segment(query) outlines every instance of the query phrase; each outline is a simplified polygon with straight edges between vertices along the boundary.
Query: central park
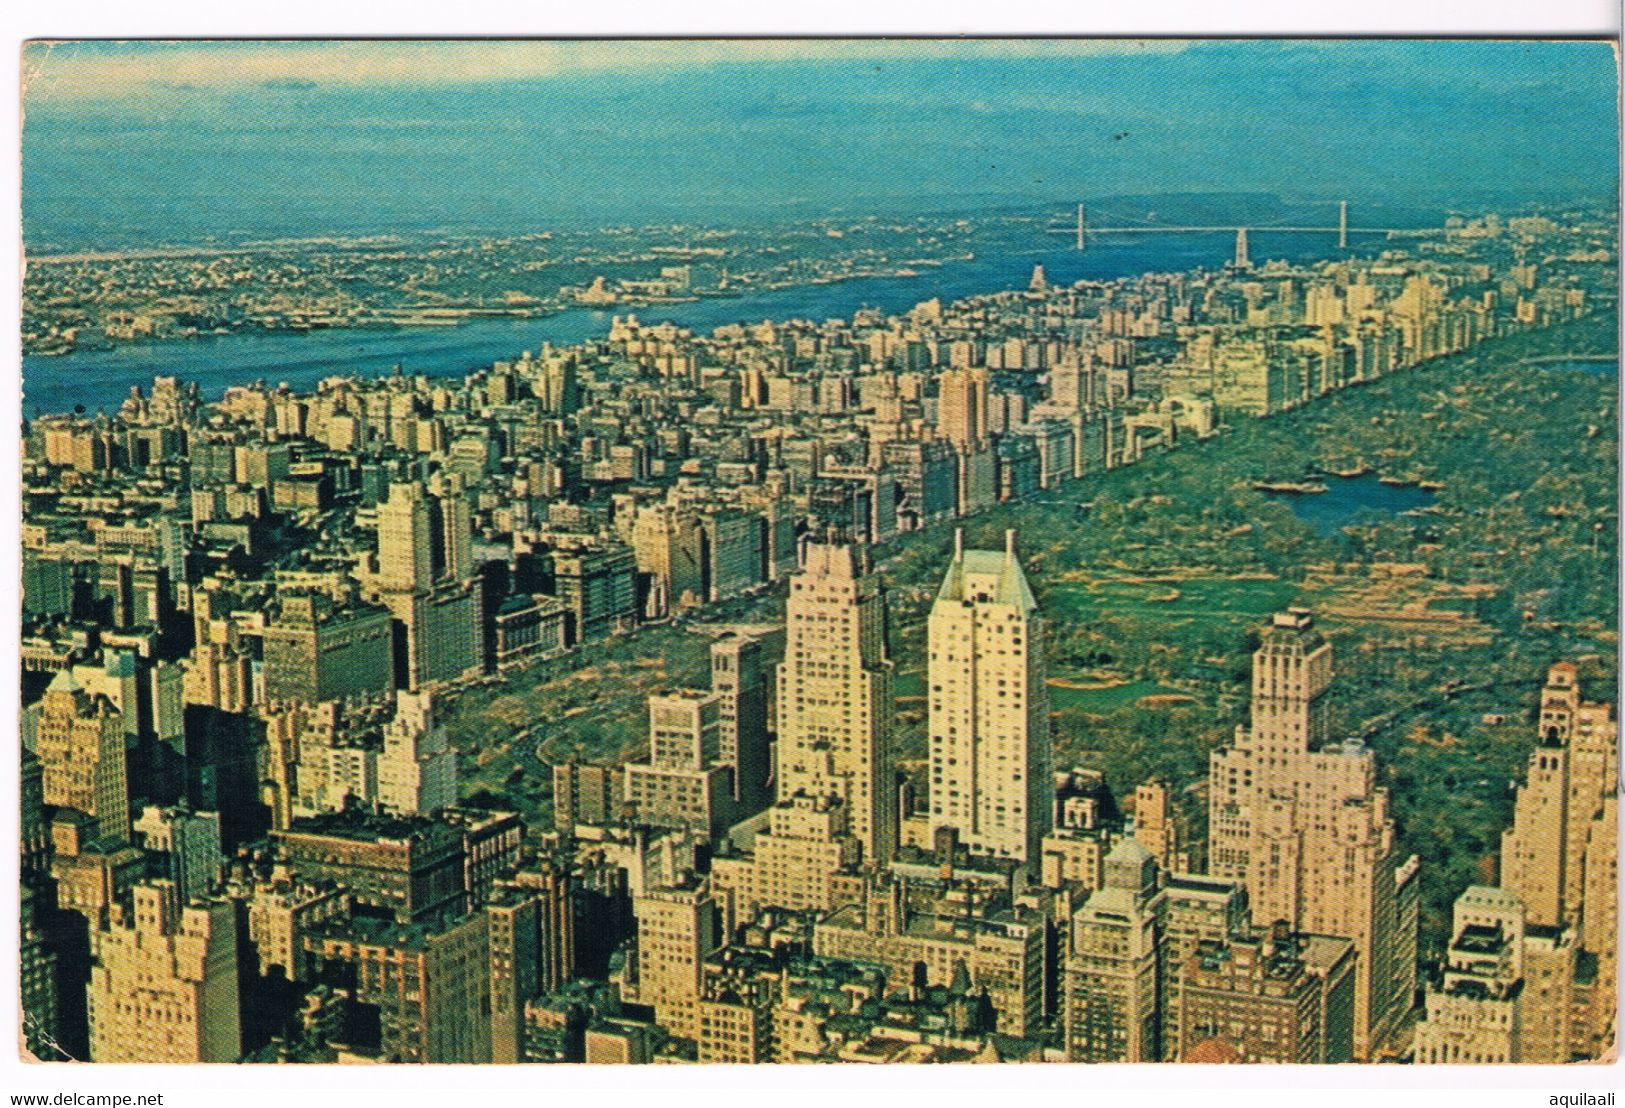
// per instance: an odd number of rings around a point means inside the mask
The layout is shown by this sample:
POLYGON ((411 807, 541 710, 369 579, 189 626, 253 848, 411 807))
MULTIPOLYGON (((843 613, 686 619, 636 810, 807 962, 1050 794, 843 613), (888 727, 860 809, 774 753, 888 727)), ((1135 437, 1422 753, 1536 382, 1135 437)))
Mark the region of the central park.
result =
MULTIPOLYGON (((1536 686, 1551 661, 1577 658, 1585 675, 1612 687, 1617 668, 1617 410, 1616 313, 1609 309, 1545 331, 1500 338, 1265 420, 1239 420, 1222 433, 964 520, 966 543, 998 546, 1012 527, 1048 628, 1055 767, 1100 769, 1118 795, 1154 775, 1175 785, 1192 839, 1204 832, 1207 755, 1246 720, 1248 660, 1265 617, 1289 604, 1312 607, 1338 649, 1334 733, 1367 741, 1393 794, 1402 850, 1423 858, 1422 956, 1437 959, 1448 928, 1450 902, 1464 885, 1492 881, 1500 833, 1510 815, 1514 782, 1535 737, 1530 721, 1536 686), (1338 528, 1320 525, 1294 500, 1252 486, 1349 466, 1350 462, 1431 490, 1406 511, 1358 508, 1338 528)), ((783 594, 775 591, 702 609, 680 623, 659 623, 458 693, 446 723, 468 769, 462 785, 472 803, 515 809, 540 826, 550 825, 550 764, 569 757, 621 763, 644 753, 646 694, 664 686, 704 684, 709 638, 726 625, 782 623, 783 594)), ((905 534, 875 552, 888 591, 902 767, 918 775, 925 751, 923 684, 925 616, 953 541, 950 524, 905 534)))

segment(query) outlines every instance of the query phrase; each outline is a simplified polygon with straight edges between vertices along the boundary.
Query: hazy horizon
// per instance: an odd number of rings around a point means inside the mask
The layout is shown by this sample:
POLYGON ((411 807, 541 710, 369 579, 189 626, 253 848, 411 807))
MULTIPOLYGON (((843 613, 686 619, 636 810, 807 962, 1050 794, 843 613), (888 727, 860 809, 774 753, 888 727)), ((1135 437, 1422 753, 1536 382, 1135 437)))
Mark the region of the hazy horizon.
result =
POLYGON ((841 211, 897 212, 1057 201, 1127 193, 1251 192, 1401 206, 1607 201, 1618 188, 1614 53, 1607 42, 1387 41, 812 40, 511 42, 33 42, 24 51, 23 234, 31 252, 447 228, 496 233, 632 222, 772 220, 841 211))

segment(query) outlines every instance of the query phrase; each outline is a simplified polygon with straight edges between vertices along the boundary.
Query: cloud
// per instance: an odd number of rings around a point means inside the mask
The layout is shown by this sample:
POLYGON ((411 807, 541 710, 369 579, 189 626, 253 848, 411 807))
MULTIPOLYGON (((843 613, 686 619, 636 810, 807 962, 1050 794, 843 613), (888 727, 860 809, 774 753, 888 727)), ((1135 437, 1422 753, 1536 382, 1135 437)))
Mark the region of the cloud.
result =
POLYGON ((594 71, 680 70, 725 64, 999 58, 1072 57, 1108 54, 1175 52, 1187 44, 1170 40, 1032 39, 765 39, 757 40, 440 40, 91 42, 87 41, 33 42, 24 47, 23 74, 27 99, 109 99, 158 94, 178 89, 227 92, 258 86, 275 89, 327 86, 421 85, 529 80, 594 71))

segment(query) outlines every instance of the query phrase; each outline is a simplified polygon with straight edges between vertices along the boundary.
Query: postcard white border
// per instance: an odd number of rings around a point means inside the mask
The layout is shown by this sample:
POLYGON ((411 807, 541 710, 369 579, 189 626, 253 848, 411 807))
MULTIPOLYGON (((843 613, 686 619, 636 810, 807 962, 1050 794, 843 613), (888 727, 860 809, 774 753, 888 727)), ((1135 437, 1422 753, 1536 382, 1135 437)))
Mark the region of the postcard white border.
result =
MULTIPOLYGON (((1123 1096, 1217 1108, 1312 1102, 1316 1108, 1369 1108, 1374 1099, 1394 1105, 1425 1104, 1470 1089, 1475 1108, 1538 1108, 1555 1096, 1620 1088, 1620 1067, 1293 1067, 1099 1066, 839 1067, 229 1067, 29 1066, 0 1047, 0 1096, 17 1093, 165 1093, 165 1106, 255 1108, 356 1104, 404 1106, 444 1103, 473 1108, 481 1103, 611 1106, 772 1103, 776 1108, 837 1102, 956 1105, 1070 1105, 1123 1096)), ((1619 39, 1620 6, 1607 0, 1363 0, 1359 3, 1311 4, 1301 0, 1142 0, 1120 3, 949 0, 928 5, 883 0, 825 0, 796 6, 725 0, 690 3, 582 3, 567 9, 489 0, 396 0, 386 6, 328 0, 277 0, 276 4, 237 6, 214 0, 15 0, 0 11, 6 42, 0 56, 11 89, 18 88, 20 44, 32 37, 648 36, 807 35, 1110 35, 1128 37, 1389 36, 1583 37, 1619 39)), ((19 460, 15 445, 4 455, 0 513, 0 626, 17 627, 19 563, 19 460)), ((20 230, 12 223, 12 263, 0 273, 8 389, 0 391, 0 418, 20 425, 20 230)), ((5 849, 0 937, 0 996, 17 997, 17 851, 5 849)), ((18 112, 0 118, 12 156, 0 161, 0 180, 15 220, 20 210, 18 112)), ((8 755, 1 770, 0 843, 17 843, 17 761, 8 755)), ((0 716, 15 735, 16 680, 0 677, 0 716)), ((0 673, 18 673, 17 639, 0 635, 0 673)), ((10 999, 0 1002, 5 1038, 16 1042, 17 1014, 10 999)))

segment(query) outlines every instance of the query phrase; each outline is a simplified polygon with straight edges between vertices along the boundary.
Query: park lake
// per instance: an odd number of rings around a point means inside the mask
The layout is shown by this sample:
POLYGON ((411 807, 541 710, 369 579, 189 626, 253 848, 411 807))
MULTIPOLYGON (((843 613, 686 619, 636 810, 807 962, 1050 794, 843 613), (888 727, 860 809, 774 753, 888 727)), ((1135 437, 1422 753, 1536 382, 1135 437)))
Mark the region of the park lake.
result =
POLYGON ((1431 506, 1435 499, 1434 492, 1413 485, 1384 483, 1376 474, 1368 473, 1350 477, 1324 476, 1325 492, 1265 492, 1268 498, 1284 502, 1298 518, 1314 527, 1320 534, 1329 536, 1362 518, 1390 517, 1431 506))

